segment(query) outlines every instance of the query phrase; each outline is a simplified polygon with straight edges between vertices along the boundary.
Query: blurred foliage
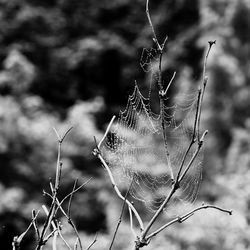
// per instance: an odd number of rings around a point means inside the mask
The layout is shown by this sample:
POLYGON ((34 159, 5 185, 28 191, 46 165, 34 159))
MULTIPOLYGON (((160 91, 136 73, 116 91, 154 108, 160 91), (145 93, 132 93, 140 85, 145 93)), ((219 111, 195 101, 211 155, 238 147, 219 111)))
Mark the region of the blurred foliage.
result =
MULTIPOLYGON (((97 243, 93 249, 104 249, 108 246, 119 215, 121 205, 117 200, 101 166, 91 155, 91 151, 94 146, 93 136, 100 138, 104 127, 114 113, 126 104, 127 97, 133 87, 133 80, 137 80, 142 90, 148 86, 148 76, 138 67, 142 48, 150 48, 153 44, 145 13, 145 0, 87 0, 81 1, 53 0, 0 0, 0 160, 1 164, 0 187, 0 235, 1 249, 11 249, 12 238, 26 229, 30 221, 32 209, 40 210, 41 204, 49 202, 48 198, 42 196, 42 189, 48 190, 49 182, 54 177, 57 149, 56 139, 52 127, 62 133, 71 126, 75 126, 63 145, 63 169, 61 197, 70 192, 77 177, 82 183, 92 175, 93 180, 74 197, 72 212, 86 247, 92 240, 95 232, 100 231, 97 243)), ((201 189, 200 200, 212 202, 234 210, 234 215, 230 218, 211 211, 203 211, 183 224, 166 231, 150 244, 151 249, 165 249, 240 250, 249 249, 250 217, 250 178, 250 69, 250 4, 248 0, 159 0, 150 2, 152 19, 161 40, 168 34, 169 40, 163 65, 165 81, 171 78, 173 70, 177 71, 175 86, 197 85, 201 75, 204 50, 208 40, 217 40, 217 44, 211 54, 208 64, 210 78, 203 108, 203 127, 210 130, 204 162, 204 181, 201 189)), ((128 226, 125 222, 119 232, 114 249, 131 249, 127 242, 134 242, 128 226)), ((32 249, 33 238, 31 233, 22 244, 23 249, 32 249)), ((66 225, 64 231, 71 241, 72 232, 66 225)))

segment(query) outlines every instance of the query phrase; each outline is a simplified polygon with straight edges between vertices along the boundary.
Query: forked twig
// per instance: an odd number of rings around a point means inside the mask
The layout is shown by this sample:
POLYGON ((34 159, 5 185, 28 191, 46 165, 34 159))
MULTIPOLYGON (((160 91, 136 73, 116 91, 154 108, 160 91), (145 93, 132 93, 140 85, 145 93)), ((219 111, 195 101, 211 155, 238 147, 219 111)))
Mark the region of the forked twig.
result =
POLYGON ((164 114, 163 115, 164 99, 165 97, 169 88, 175 77, 176 72, 174 72, 173 76, 165 90, 164 90, 162 78, 162 61, 163 51, 168 38, 166 34, 164 41, 161 46, 156 35, 155 31, 154 26, 151 19, 149 9, 149 0, 147 0, 146 3, 146 13, 148 20, 150 26, 152 31, 153 36, 153 40, 156 44, 158 49, 159 60, 158 69, 158 83, 160 102, 160 107, 161 113, 160 115, 162 119, 162 126, 163 130, 164 144, 166 152, 167 163, 172 181, 174 181, 174 176, 171 164, 170 155, 168 148, 168 145, 165 133, 164 134, 165 128, 165 124, 163 120, 164 114))
POLYGON ((165 133, 164 111, 164 100, 166 96, 168 90, 175 76, 175 72, 166 89, 164 90, 162 79, 162 56, 165 40, 162 47, 158 42, 154 27, 151 20, 148 5, 150 0, 147 0, 146 5, 146 12, 150 27, 152 28, 153 39, 157 45, 158 49, 159 57, 159 70, 158 68, 159 76, 158 81, 160 104, 160 114, 162 121, 162 126, 165 149, 166 149, 167 163, 170 168, 171 177, 173 181, 171 189, 169 193, 159 208, 155 213, 145 228, 140 237, 138 237, 135 245, 135 249, 137 250, 148 244, 151 238, 167 227, 171 225, 176 222, 183 222, 193 215, 197 211, 206 208, 214 208, 224 212, 232 213, 228 210, 225 210, 215 206, 209 205, 200 207, 181 217, 179 217, 170 222, 156 230, 155 232, 148 235, 149 231, 157 219, 169 202, 175 193, 177 189, 179 189, 182 181, 190 169, 194 161, 198 155, 203 145, 205 137, 208 131, 203 132, 202 136, 200 138, 200 128, 201 108, 205 90, 206 84, 207 84, 206 67, 208 56, 212 46, 216 42, 209 42, 209 47, 204 60, 203 73, 203 86, 199 90, 197 99, 196 111, 193 129, 192 137, 190 143, 185 152, 178 171, 176 177, 173 176, 171 165, 167 139, 165 133), (191 149, 195 142, 197 142, 197 147, 188 163, 187 163, 185 168, 183 172, 183 170, 187 157, 191 149))
POLYGON ((109 167, 105 161, 100 153, 99 152, 96 156, 98 157, 101 162, 108 173, 110 180, 114 189, 116 193, 120 199, 125 200, 125 201, 129 207, 130 207, 134 214, 140 226, 141 231, 145 230, 144 229, 143 223, 141 218, 139 214, 135 208, 129 201, 124 198, 118 188, 114 179, 111 171, 109 167))
POLYGON ((19 250, 20 248, 20 244, 23 239, 30 229, 35 221, 40 211, 36 212, 38 213, 33 213, 32 211, 32 220, 28 227, 21 235, 17 236, 14 237, 12 243, 13 250, 19 250))
POLYGON ((58 227, 58 233, 60 237, 69 250, 73 250, 72 249, 68 243, 63 236, 61 232, 61 229, 60 231, 58 227))
MULTIPOLYGON (((62 167, 61 156, 61 147, 63 142, 67 135, 71 130, 72 130, 73 126, 66 131, 62 137, 59 134, 55 128, 53 128, 57 137, 58 141, 58 149, 57 160, 56 171, 55 182, 54 187, 51 183, 50 185, 52 189, 52 201, 45 221, 36 248, 36 250, 38 250, 42 249, 44 245, 47 241, 53 234, 51 232, 47 237, 46 235, 49 228, 52 224, 53 228, 55 225, 53 226, 53 222, 56 212, 57 193, 60 185, 60 180, 62 167)), ((55 232, 57 229, 56 227, 55 232)))
POLYGON ((77 188, 72 191, 72 192, 68 194, 58 203, 58 206, 56 211, 60 208, 65 201, 66 200, 81 189, 83 187, 91 181, 92 177, 90 178, 82 184, 77 188))
POLYGON ((149 9, 149 0, 147 0, 146 5, 146 13, 148 20, 150 26, 152 31, 153 37, 153 41, 156 43, 158 50, 162 52, 164 48, 168 38, 168 36, 165 36, 165 38, 162 44, 163 45, 160 45, 157 37, 155 31, 154 26, 151 19, 149 9))
MULTIPOLYGON (((68 206, 68 209, 67 214, 62 207, 62 203, 66 200, 65 198, 71 197, 72 199, 73 194, 81 188, 86 184, 86 182, 81 185, 81 186, 76 189, 75 188, 76 182, 74 182, 74 186, 72 192, 69 194, 60 202, 59 201, 56 197, 56 200, 57 206, 55 214, 56 214, 58 209, 60 209, 63 214, 66 218, 68 222, 73 229, 75 233, 79 243, 80 249, 83 250, 82 244, 79 233, 75 225, 70 216, 70 206, 68 206)), ((51 187, 51 188, 53 192, 53 187, 51 187)), ((49 195, 50 197, 52 196, 50 195, 49 195)))
POLYGON ((211 205, 203 205, 196 208, 184 215, 180 216, 177 217, 164 225, 152 233, 150 234, 146 237, 146 241, 148 241, 153 237, 160 233, 160 232, 173 224, 179 222, 177 223, 182 223, 195 214, 195 212, 199 211, 200 210, 210 208, 218 210, 222 212, 229 213, 227 214, 232 215, 232 210, 223 209, 217 206, 211 205))
POLYGON ((114 117, 113 117, 110 122, 103 137, 100 142, 102 142, 102 143, 99 143, 93 151, 93 155, 95 155, 101 162, 104 167, 108 173, 110 180, 115 191, 119 198, 126 202, 126 204, 130 207, 134 214, 140 226, 140 228, 143 232, 144 228, 143 223, 141 218, 134 206, 127 200, 124 197, 121 193, 116 183, 112 173, 108 165, 104 159, 101 153, 99 146, 100 145, 102 144, 109 131, 111 127, 114 120, 114 117))
POLYGON ((179 179, 177 181, 179 185, 183 179, 192 165, 197 156, 200 151, 200 150, 203 145, 205 136, 207 135, 208 131, 207 129, 203 134, 199 142, 198 141, 198 146, 192 157, 187 165, 185 170, 183 172, 179 179))
POLYGON ((54 190, 55 188, 54 192, 56 192, 58 190, 60 182, 61 172, 62 165, 61 158, 61 147, 63 142, 67 135, 73 128, 74 127, 71 127, 66 131, 62 137, 59 134, 57 130, 53 127, 53 129, 58 139, 58 148, 57 163, 56 174, 55 183, 54 190))
POLYGON ((179 178, 182 172, 183 167, 185 163, 187 157, 192 147, 196 141, 197 140, 196 135, 197 137, 197 126, 199 110, 201 95, 201 90, 199 90, 198 93, 198 95, 196 107, 196 111, 194 123, 192 135, 190 143, 184 155, 179 168, 176 178, 177 181, 179 181, 179 178))

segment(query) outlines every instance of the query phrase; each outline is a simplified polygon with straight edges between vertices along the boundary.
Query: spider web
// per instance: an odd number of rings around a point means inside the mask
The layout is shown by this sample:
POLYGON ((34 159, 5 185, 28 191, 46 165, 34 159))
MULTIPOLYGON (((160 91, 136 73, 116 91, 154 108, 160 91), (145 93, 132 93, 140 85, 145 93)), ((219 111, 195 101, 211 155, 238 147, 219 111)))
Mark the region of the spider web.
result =
POLYGON ((155 48, 151 48, 149 49, 143 48, 143 49, 140 60, 140 65, 141 67, 144 72, 149 72, 153 70, 154 63, 152 62, 157 62, 158 60, 157 50, 155 48))
MULTIPOLYGON (((151 108, 150 91, 147 97, 144 97, 140 91, 138 86, 135 82, 134 92, 129 96, 126 108, 120 112, 118 120, 114 123, 103 144, 101 151, 113 174, 120 188, 128 188, 133 178, 132 186, 130 189, 130 194, 135 201, 142 202, 151 211, 157 210, 168 194, 171 189, 172 184, 171 173, 176 177, 184 156, 189 145, 192 137, 194 123, 197 106, 197 91, 192 91, 175 95, 172 99, 168 98, 164 99, 160 108, 161 112, 158 114, 153 112, 151 108), (165 145, 166 143, 170 158, 170 164, 168 165, 167 155, 165 145)), ((166 210, 170 214, 177 214, 184 211, 187 206, 195 201, 202 177, 202 152, 196 158, 181 183, 180 187, 176 192, 166 210)), ((157 60, 150 49, 150 55, 141 57, 146 59, 146 63, 141 63, 146 70, 152 70, 152 60, 157 60)), ((187 166, 193 155, 196 148, 194 145, 187 155, 184 163, 183 170, 187 166)))

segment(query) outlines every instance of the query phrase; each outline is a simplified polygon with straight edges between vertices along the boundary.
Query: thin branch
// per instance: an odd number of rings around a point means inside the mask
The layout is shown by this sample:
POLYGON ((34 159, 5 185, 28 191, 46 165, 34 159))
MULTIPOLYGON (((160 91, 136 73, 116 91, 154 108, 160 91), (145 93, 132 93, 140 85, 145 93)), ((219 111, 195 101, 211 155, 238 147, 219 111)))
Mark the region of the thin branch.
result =
POLYGON ((55 214, 55 207, 57 196, 57 192, 59 188, 60 182, 61 172, 62 168, 61 155, 61 147, 64 140, 66 136, 70 131, 73 128, 71 127, 66 131, 62 137, 61 137, 55 128, 53 128, 57 137, 58 141, 58 150, 57 159, 56 172, 55 183, 54 188, 52 184, 49 185, 52 187, 52 191, 53 195, 52 198, 52 202, 45 222, 41 233, 40 238, 37 245, 36 250, 40 250, 44 244, 45 242, 45 240, 44 239, 48 229, 50 226, 55 214))
POLYGON ((54 192, 56 192, 58 190, 60 183, 61 171, 62 167, 61 156, 61 147, 64 140, 68 134, 73 128, 74 127, 71 127, 64 133, 62 137, 59 134, 57 130, 53 127, 53 131, 54 130, 58 140, 58 147, 57 164, 56 173, 55 184, 55 188, 54 192))
POLYGON ((203 65, 203 83, 205 78, 206 78, 206 74, 207 62, 209 54, 211 50, 212 46, 216 44, 216 40, 212 41, 208 41, 209 46, 206 54, 205 57, 203 65))
POLYGON ((149 0, 147 0, 146 5, 146 13, 148 20, 150 26, 152 31, 153 37, 153 41, 156 43, 157 47, 159 50, 160 52, 162 49, 162 48, 159 43, 154 29, 153 23, 152 23, 149 11, 149 0))
POLYGON ((157 211, 156 211, 154 215, 146 227, 141 236, 140 242, 145 245, 147 245, 148 244, 146 238, 147 235, 150 229, 155 222, 158 217, 161 213, 171 198, 175 192, 176 190, 175 185, 172 185, 172 187, 168 195, 157 211))
POLYGON ((198 137, 198 141, 200 138, 200 133, 199 129, 200 129, 201 112, 203 100, 206 87, 208 80, 208 78, 206 74, 207 64, 208 57, 210 53, 212 46, 216 44, 216 40, 212 41, 210 41, 208 42, 209 46, 206 54, 205 57, 203 65, 203 70, 202 83, 201 90, 202 88, 201 101, 200 108, 198 118, 198 132, 197 130, 198 137))
POLYGON ((129 215, 130 221, 130 225, 131 231, 135 238, 137 237, 137 236, 133 227, 133 214, 130 207, 128 205, 129 215))
MULTIPOLYGON (((170 153, 168 147, 168 143, 167 138, 165 132, 166 131, 164 117, 164 100, 165 96, 164 95, 164 91, 162 85, 163 84, 159 84, 159 88, 160 88, 159 92, 160 104, 160 113, 161 121, 162 131, 164 142, 164 147, 166 152, 167 164, 170 174, 172 182, 174 181, 174 174, 172 168, 172 166, 170 158, 170 153)), ((159 75, 161 76, 161 71, 159 71, 159 75)), ((159 70, 161 70, 160 68, 159 70)))
POLYGON ((33 214, 33 211, 32 214, 32 220, 31 222, 25 231, 19 236, 15 236, 13 239, 12 246, 13 246, 13 250, 19 250, 20 248, 20 244, 24 237, 28 232, 32 226, 36 219, 40 211, 37 211, 39 212, 33 214))
POLYGON ((165 97, 167 93, 169 88, 170 88, 171 85, 176 75, 176 70, 173 74, 173 75, 165 90, 163 93, 163 94, 165 97))
MULTIPOLYGON (((45 237, 43 242, 44 244, 45 245, 49 239, 53 236, 55 236, 55 232, 56 233, 58 229, 57 228, 55 229, 49 234, 45 237)), ((56 237, 57 237, 57 236, 56 235, 56 237)), ((53 250, 54 250, 54 249, 53 248, 53 250)))
POLYGON ((199 144, 198 145, 197 149, 193 155, 189 163, 183 173, 179 179, 180 180, 176 180, 175 184, 173 185, 168 195, 164 201, 154 215, 146 227, 141 236, 140 243, 147 245, 148 243, 147 239, 147 235, 150 229, 165 207, 168 203, 175 192, 178 188, 180 183, 190 168, 194 160, 197 156, 203 143, 205 135, 207 134, 207 132, 206 130, 203 134, 203 135, 199 144))
POLYGON ((185 176, 192 165, 194 161, 199 153, 201 148, 203 145, 204 139, 208 132, 208 130, 206 130, 203 134, 199 142, 198 141, 198 146, 191 159, 190 160, 190 161, 186 167, 186 168, 183 172, 179 179, 177 180, 179 184, 182 181, 185 176))
POLYGON ((58 230, 59 229, 55 230, 53 237, 52 248, 52 250, 57 250, 57 240, 59 233, 58 234, 58 230))
POLYGON ((63 143, 64 140, 68 134, 73 128, 74 127, 71 127, 67 130, 66 131, 63 135, 62 137, 61 137, 55 127, 51 128, 53 129, 57 137, 58 141, 60 141, 60 143, 63 143))
POLYGON ((38 241, 40 237, 40 233, 38 228, 36 219, 38 214, 40 211, 40 209, 36 214, 36 211, 34 210, 32 210, 32 221, 34 229, 36 234, 37 239, 38 241))
POLYGON ((75 232, 77 238, 79 243, 80 249, 83 250, 81 239, 78 231, 74 223, 71 218, 68 218, 68 222, 72 227, 75 232))
POLYGON ((69 250, 73 250, 72 249, 63 236, 60 230, 58 228, 58 232, 60 237, 69 250))
POLYGON ((110 180, 114 189, 116 193, 120 199, 124 200, 131 209, 135 215, 135 216, 137 219, 140 226, 140 229, 143 230, 144 228, 142 220, 140 216, 134 206, 127 200, 125 200, 117 186, 111 171, 108 165, 102 156, 100 151, 100 147, 102 143, 105 139, 115 118, 114 115, 110 122, 104 135, 97 147, 93 150, 93 155, 95 155, 101 162, 104 167, 108 173, 110 180))
POLYGON ((123 203, 122 205, 122 209, 120 215, 115 231, 113 235, 109 249, 110 250, 111 250, 115 239, 120 225, 122 220, 122 218, 124 211, 127 198, 128 195, 130 191, 134 180, 134 175, 131 181, 130 185, 124 197, 123 203))
MULTIPOLYGON (((59 230, 54 221, 52 219, 51 221, 51 225, 53 229, 53 230, 44 240, 44 242, 47 242, 49 239, 50 238, 53 236, 52 248, 53 250, 57 250, 57 244, 58 230, 59 230)), ((42 205, 42 207, 44 211, 47 216, 48 218, 49 216, 49 212, 46 206, 44 205, 42 205)))
POLYGON ((232 210, 229 210, 223 209, 217 206, 211 205, 203 205, 199 207, 194 209, 186 214, 180 217, 177 217, 164 225, 146 237, 146 241, 150 240, 151 238, 155 236, 168 227, 173 224, 177 222, 180 223, 182 223, 195 214, 195 212, 196 212, 203 209, 212 208, 218 210, 222 212, 229 213, 227 214, 232 215, 232 210))
POLYGON ((58 189, 59 189, 60 181, 61 171, 62 167, 61 158, 61 144, 62 146, 61 140, 58 140, 58 149, 57 160, 56 175, 55 180, 54 191, 55 195, 54 193, 55 197, 58 189))
POLYGON ((106 130, 104 135, 100 141, 98 145, 98 149, 100 149, 103 143, 103 142, 105 139, 108 133, 109 132, 112 125, 116 117, 117 116, 113 116, 106 130))
POLYGON ((166 35, 164 40, 161 46, 162 51, 165 47, 166 43, 168 39, 168 35, 166 35))
POLYGON ((100 153, 96 155, 102 163, 104 167, 107 171, 111 182, 114 189, 116 193, 120 199, 124 200, 131 209, 135 215, 140 226, 140 228, 143 232, 144 228, 143 223, 141 218, 134 206, 127 200, 125 200, 125 199, 120 192, 113 177, 112 173, 109 167, 105 161, 100 153))
POLYGON ((68 217, 71 217, 71 205, 74 192, 76 188, 77 182, 79 180, 76 179, 74 183, 73 189, 70 196, 69 200, 68 207, 67 211, 68 217))
POLYGON ((69 128, 64 134, 61 139, 61 143, 62 143, 68 134, 73 128, 73 126, 69 128))
POLYGON ((184 155, 181 163, 177 174, 176 181, 178 181, 183 168, 184 164, 186 160, 187 156, 189 153, 192 147, 196 140, 197 126, 199 110, 201 94, 201 90, 199 90, 198 93, 197 103, 196 110, 195 118, 194 123, 193 129, 192 136, 190 143, 184 155))
POLYGON ((59 207, 60 208, 66 199, 67 199, 77 192, 83 187, 89 183, 91 181, 92 177, 90 178, 82 184, 77 188, 75 189, 70 193, 63 198, 58 204, 58 208, 56 209, 56 213, 59 207))
POLYGON ((51 128, 53 129, 57 137, 58 141, 62 140, 61 139, 61 138, 58 132, 55 127, 51 128))
POLYGON ((77 237, 79 244, 81 250, 83 249, 82 244, 80 237, 80 236, 76 227, 70 216, 66 213, 62 207, 62 204, 65 199, 72 196, 74 192, 75 193, 76 192, 90 180, 90 178, 88 181, 84 183, 79 187, 77 189, 73 189, 73 191, 69 194, 60 202, 59 201, 56 197, 56 200, 57 206, 55 214, 57 213, 58 209, 60 209, 63 214, 67 219, 69 224, 70 224, 74 231, 77 237))
MULTIPOLYGON (((45 242, 44 238, 46 234, 48 229, 50 226, 54 216, 55 208, 55 201, 54 201, 56 198, 57 197, 53 197, 52 203, 50 207, 50 210, 48 212, 45 223, 44 223, 43 227, 38 244, 36 250, 40 250, 41 249, 45 242)), ((42 206, 44 210, 46 209, 42 206)))
POLYGON ((96 233, 95 237, 91 244, 88 246, 87 250, 89 250, 97 241, 98 233, 96 233))
MULTIPOLYGON (((44 205, 42 205, 42 207, 46 215, 49 216, 49 212, 46 206, 44 205)), ((52 228, 53 226, 53 230, 56 230, 57 228, 57 226, 56 226, 54 221, 52 219, 51 224, 52 228)))

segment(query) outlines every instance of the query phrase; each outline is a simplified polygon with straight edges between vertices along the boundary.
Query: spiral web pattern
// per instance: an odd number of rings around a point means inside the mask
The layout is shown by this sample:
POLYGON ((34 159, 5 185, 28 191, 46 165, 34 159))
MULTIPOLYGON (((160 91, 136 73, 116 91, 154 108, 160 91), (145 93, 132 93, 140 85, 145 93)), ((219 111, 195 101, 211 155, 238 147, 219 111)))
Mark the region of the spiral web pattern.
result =
MULTIPOLYGON (((130 189, 130 194, 135 200, 144 203, 147 208, 151 211, 155 211, 159 207, 170 191, 172 183, 170 169, 171 169, 175 178, 191 140, 197 106, 197 92, 191 91, 190 94, 178 94, 171 100, 167 97, 162 104, 160 114, 156 114, 152 112, 150 102, 150 93, 147 98, 142 95, 136 83, 133 92, 129 97, 126 108, 120 112, 118 120, 113 125, 103 144, 101 151, 113 174, 120 188, 128 188, 133 177, 132 187, 130 189), (169 152, 171 166, 168 165, 165 143, 169 152)), ((183 211, 187 204, 191 204, 195 199, 198 191, 202 176, 202 152, 195 159, 188 172, 181 183, 181 187, 176 192, 166 210, 169 214, 176 214, 183 211)), ((193 156, 196 146, 194 146, 187 155, 184 164, 183 171, 193 156)))

